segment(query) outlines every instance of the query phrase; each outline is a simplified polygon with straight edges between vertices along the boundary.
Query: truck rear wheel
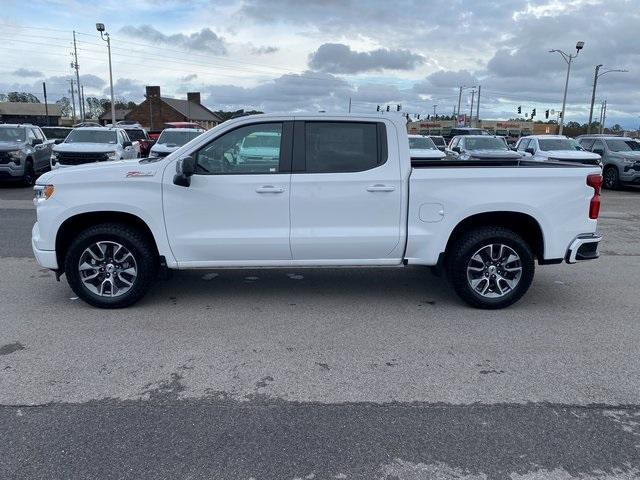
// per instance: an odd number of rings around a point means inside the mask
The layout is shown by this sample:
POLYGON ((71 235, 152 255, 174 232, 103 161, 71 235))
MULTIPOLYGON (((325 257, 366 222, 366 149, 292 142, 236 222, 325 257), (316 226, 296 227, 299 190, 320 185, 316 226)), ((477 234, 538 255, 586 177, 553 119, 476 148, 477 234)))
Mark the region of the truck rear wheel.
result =
POLYGON ((504 227, 484 227, 467 232, 455 241, 448 252, 448 274, 454 290, 465 302, 477 308, 492 309, 504 308, 516 302, 526 293, 532 282, 535 268, 534 259, 530 246, 518 234, 504 227))
POLYGON ((157 258, 149 240, 136 229, 127 225, 112 223, 106 223, 90 227, 80 233, 68 249, 65 259, 65 271, 69 285, 78 296, 91 305, 102 308, 122 308, 135 303, 145 295, 154 279, 157 271, 157 258))

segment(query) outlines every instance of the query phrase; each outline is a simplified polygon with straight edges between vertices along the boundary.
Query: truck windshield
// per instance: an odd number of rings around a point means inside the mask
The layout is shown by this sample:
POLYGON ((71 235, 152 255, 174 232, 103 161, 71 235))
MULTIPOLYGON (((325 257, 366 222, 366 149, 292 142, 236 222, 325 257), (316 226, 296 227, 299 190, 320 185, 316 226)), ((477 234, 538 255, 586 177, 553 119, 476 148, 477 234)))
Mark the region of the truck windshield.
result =
POLYGON ((89 130, 75 129, 66 137, 65 143, 96 143, 117 144, 117 139, 116 132, 112 130, 89 130))
POLYGON ((0 129, 0 141, 7 142, 25 142, 25 130, 22 128, 5 127, 0 129))
POLYGON ((539 139, 539 144, 540 150, 544 151, 565 150, 576 150, 578 151, 583 150, 577 141, 568 138, 564 139, 560 138, 561 139, 539 139))
POLYGON ((508 150, 508 148, 504 141, 500 139, 492 137, 485 138, 467 138, 465 141, 465 148, 468 150, 508 150))
POLYGON ((411 136, 409 139, 409 145, 410 149, 420 149, 437 150, 437 148, 431 139, 427 137, 416 138, 411 136))
POLYGON ((199 136, 202 132, 185 130, 183 131, 168 131, 164 130, 161 134, 157 141, 158 144, 171 145, 181 146, 187 143, 191 140, 199 136))
POLYGON ((605 140, 609 150, 615 152, 640 151, 640 143, 633 140, 616 139, 614 140, 605 140))

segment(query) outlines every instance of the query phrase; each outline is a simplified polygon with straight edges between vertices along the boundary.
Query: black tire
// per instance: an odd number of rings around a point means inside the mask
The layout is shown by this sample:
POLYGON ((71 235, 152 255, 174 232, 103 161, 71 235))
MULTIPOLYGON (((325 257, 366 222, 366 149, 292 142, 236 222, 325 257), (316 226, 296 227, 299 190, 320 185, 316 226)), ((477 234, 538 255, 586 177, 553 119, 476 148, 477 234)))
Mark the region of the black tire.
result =
POLYGON ((22 180, 22 185, 29 187, 33 186, 36 180, 36 176, 31 159, 27 159, 25 163, 24 172, 22 180))
POLYGON ((605 167, 603 173, 603 187, 607 189, 616 190, 620 188, 620 183, 618 169, 614 166, 610 165, 605 167))
MULTIPOLYGON (((503 227, 493 226, 495 227, 484 227, 466 232, 453 242, 447 255, 447 271, 449 279, 456 293, 466 302, 473 307, 485 309, 498 309, 506 307, 516 302, 524 295, 531 285, 535 270, 534 257, 530 247, 520 236, 511 230, 503 227), (489 245, 504 245, 515 252, 519 258, 520 262, 512 265, 522 267, 518 282, 503 295, 492 298, 483 295, 472 288, 468 275, 468 266, 477 264, 472 263, 471 258, 483 248, 489 245)), ((481 279, 483 275, 491 276, 491 272, 478 273, 481 279)), ((504 266, 498 267, 492 264, 492 268, 503 268, 507 265, 505 261, 504 266)), ((496 294, 490 290, 487 295, 496 294)))
POLYGON ((65 255, 65 273, 70 286, 77 296, 93 306, 101 308, 122 308, 133 304, 139 300, 146 294, 157 275, 158 259, 150 240, 137 229, 127 225, 115 223, 106 223, 90 227, 80 233, 70 246, 65 255), (112 297, 102 296, 91 291, 82 280, 79 268, 81 257, 87 248, 97 242, 115 242, 126 248, 134 258, 137 269, 137 275, 128 291, 118 296, 112 297))

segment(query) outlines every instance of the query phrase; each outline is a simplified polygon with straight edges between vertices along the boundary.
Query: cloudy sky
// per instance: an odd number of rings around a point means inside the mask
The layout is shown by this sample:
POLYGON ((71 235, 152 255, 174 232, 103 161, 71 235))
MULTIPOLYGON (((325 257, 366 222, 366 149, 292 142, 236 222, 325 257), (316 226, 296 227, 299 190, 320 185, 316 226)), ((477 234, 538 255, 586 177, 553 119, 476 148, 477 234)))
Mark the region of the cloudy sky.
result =
MULTIPOLYGON (((576 40, 585 41, 585 47, 572 66, 566 119, 583 122, 587 121, 595 64, 604 64, 603 68, 628 69, 629 73, 609 73, 600 79, 595 103, 608 99, 608 124, 618 123, 630 129, 640 125, 640 0, 492 0, 394 0, 175 0, 87 1, 71 0, 23 1, 3 0, 0 12, 0 94, 16 89, 40 94, 43 79, 52 98, 67 95, 73 29, 77 31, 79 63, 86 96, 108 94, 107 48, 95 31, 95 22, 105 23, 112 39, 115 95, 140 102, 147 84, 160 85, 164 96, 184 97, 187 91, 202 91, 204 103, 214 109, 254 108, 266 111, 345 111, 351 98, 354 111, 375 111, 376 105, 402 104, 405 112, 426 114, 434 112, 451 114, 458 99, 458 86, 482 85, 481 117, 494 119, 515 117, 518 104, 527 112, 536 107, 540 119, 546 109, 560 109, 567 65, 558 54, 548 53, 551 48, 573 53, 576 40)), ((464 93, 462 103, 468 112, 471 89, 464 93)))

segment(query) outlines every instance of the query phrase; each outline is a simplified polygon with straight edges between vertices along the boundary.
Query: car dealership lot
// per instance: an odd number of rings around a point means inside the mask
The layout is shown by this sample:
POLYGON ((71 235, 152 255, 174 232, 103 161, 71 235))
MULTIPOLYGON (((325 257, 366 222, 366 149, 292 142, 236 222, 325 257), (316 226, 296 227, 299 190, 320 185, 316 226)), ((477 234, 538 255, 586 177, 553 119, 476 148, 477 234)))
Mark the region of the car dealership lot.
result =
POLYGON ((481 478, 505 478, 512 474, 569 478, 587 475, 632 478, 640 473, 640 337, 638 284, 640 280, 640 191, 604 192, 600 229, 605 236, 599 260, 582 264, 539 267, 530 293, 507 311, 479 311, 466 307, 441 280, 424 269, 249 270, 178 272, 132 308, 113 311, 95 310, 77 299, 64 281, 56 284, 53 273, 38 267, 31 255, 30 228, 35 218, 30 189, 0 188, 0 364, 0 478, 336 478, 481 478))

